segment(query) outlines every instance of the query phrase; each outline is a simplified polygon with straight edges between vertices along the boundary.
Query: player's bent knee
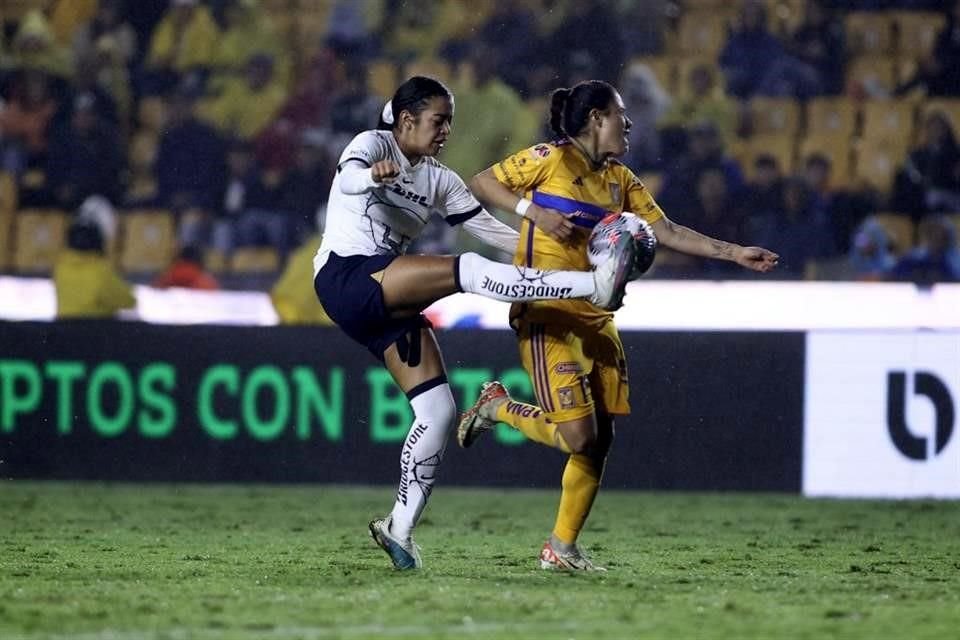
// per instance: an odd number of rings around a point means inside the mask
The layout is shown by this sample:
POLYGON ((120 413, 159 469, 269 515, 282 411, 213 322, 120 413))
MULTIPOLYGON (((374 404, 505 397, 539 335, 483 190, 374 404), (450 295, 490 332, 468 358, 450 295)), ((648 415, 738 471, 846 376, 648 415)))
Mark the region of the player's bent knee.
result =
POLYGON ((592 429, 568 429, 561 434, 571 451, 571 453, 583 455, 588 455, 592 453, 597 443, 597 433, 592 429))
POLYGON ((435 404, 435 419, 437 424, 441 424, 448 428, 452 428, 457 421, 458 413, 456 405, 451 396, 448 402, 446 401, 435 404))

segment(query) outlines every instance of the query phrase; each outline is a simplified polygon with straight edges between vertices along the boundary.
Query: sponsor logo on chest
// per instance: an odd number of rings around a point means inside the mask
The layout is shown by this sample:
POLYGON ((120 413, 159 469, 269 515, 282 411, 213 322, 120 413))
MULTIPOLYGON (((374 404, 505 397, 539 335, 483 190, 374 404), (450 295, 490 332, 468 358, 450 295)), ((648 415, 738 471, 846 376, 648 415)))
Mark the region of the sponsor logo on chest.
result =
POLYGON ((394 183, 388 187, 391 192, 409 201, 425 207, 429 207, 429 202, 427 197, 416 193, 409 189, 405 188, 398 183, 394 183))

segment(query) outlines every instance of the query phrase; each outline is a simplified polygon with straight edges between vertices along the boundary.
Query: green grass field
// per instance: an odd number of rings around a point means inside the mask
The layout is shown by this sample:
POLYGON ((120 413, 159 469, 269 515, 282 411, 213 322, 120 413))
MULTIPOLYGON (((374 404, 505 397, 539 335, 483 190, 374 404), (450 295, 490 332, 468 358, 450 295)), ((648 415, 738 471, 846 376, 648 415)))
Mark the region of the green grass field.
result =
POLYGON ((386 511, 393 498, 390 488, 191 486, 24 483, 0 481, 0 637, 4 640, 65 639, 106 640, 222 638, 262 639, 361 638, 875 638, 960 638, 960 502, 816 501, 780 495, 705 495, 602 492, 582 541, 595 560, 611 568, 608 574, 572 575, 540 571, 534 559, 553 522, 556 492, 462 490, 439 486, 416 537, 424 550, 425 569, 418 573, 396 573, 366 534, 367 519, 386 511))

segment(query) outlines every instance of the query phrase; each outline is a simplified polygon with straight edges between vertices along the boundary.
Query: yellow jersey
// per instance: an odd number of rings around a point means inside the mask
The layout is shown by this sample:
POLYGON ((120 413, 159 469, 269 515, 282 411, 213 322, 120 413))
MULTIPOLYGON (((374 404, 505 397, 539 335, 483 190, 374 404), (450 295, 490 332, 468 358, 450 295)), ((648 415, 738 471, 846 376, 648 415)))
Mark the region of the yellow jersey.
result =
MULTIPOLYGON (((544 270, 590 270, 586 249, 590 231, 603 217, 612 212, 631 211, 650 224, 664 216, 662 211, 638 177, 626 166, 614 160, 607 161, 601 168, 594 170, 583 153, 566 139, 551 143, 541 143, 512 155, 492 167, 498 181, 540 206, 571 214, 572 220, 581 231, 570 241, 562 243, 552 238, 525 219, 522 224, 514 263, 544 270)), ((514 304, 511 310, 511 320, 519 318, 533 322, 555 323, 600 326, 613 315, 584 300, 549 300, 514 304)))

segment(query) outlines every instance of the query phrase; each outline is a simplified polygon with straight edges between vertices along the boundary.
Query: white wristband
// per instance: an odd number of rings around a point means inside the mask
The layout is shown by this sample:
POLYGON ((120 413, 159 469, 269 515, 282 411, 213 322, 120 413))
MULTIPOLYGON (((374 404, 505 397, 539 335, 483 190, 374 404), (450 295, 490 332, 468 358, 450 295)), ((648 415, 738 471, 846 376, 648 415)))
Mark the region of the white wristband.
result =
POLYGON ((532 204, 531 200, 524 198, 520 198, 514 209, 515 212, 522 217, 526 212, 532 204))

